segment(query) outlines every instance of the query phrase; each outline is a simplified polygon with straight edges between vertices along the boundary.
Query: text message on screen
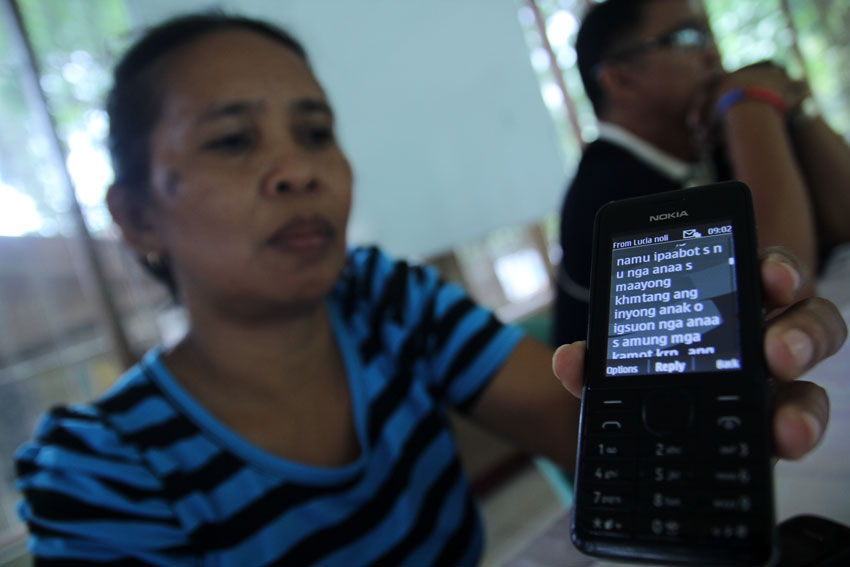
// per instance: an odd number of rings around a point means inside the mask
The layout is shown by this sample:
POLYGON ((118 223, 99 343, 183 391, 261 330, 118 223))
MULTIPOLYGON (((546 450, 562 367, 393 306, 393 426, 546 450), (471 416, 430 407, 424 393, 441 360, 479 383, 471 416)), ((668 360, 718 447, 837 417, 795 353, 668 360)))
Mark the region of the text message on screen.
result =
POLYGON ((612 262, 606 372, 608 376, 710 372, 740 369, 740 340, 733 232, 730 221, 632 235, 618 235, 612 241, 612 262))

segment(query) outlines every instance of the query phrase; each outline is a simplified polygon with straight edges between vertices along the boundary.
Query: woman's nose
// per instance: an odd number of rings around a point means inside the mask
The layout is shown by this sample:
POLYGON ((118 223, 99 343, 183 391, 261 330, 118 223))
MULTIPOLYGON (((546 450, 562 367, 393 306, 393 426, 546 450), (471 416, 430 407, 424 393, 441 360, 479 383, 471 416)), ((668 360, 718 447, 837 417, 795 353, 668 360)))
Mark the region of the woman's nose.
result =
POLYGON ((319 185, 314 177, 303 182, 292 180, 280 180, 272 189, 273 194, 281 194, 289 192, 300 191, 306 192, 315 190, 319 185))
POLYGON ((263 182, 263 192, 268 196, 272 197, 288 193, 314 192, 318 187, 318 181, 314 167, 309 157, 295 147, 279 153, 276 158, 263 182))

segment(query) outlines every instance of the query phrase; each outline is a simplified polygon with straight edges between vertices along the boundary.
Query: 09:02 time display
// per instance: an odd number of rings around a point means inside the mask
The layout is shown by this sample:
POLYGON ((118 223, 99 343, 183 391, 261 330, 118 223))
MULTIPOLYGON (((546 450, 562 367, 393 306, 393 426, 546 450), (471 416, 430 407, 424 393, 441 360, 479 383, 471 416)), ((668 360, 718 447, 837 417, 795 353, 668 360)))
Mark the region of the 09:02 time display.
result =
POLYGON ((730 233, 732 232, 732 225, 726 225, 724 226, 716 227, 712 227, 708 228, 708 234, 711 235, 730 233))

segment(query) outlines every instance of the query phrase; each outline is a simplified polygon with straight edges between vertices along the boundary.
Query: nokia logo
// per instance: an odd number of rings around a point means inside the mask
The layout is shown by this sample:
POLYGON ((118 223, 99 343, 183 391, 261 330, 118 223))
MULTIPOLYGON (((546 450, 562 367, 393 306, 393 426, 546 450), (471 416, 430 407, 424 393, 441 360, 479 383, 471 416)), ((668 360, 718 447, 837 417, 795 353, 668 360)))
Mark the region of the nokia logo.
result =
POLYGON ((657 215, 650 215, 649 219, 650 222, 655 221, 660 221, 682 217, 686 217, 690 215, 688 215, 687 211, 678 211, 669 213, 664 213, 657 215))

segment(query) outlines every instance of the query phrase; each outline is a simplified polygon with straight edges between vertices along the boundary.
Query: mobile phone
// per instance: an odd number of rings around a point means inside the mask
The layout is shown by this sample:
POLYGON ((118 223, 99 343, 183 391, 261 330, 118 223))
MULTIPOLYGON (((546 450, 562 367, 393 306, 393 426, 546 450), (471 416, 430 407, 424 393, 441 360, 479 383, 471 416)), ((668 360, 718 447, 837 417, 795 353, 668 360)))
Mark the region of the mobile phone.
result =
POLYGON ((763 318, 755 222, 749 189, 742 183, 728 182, 612 202, 602 207, 596 215, 587 346, 571 535, 578 550, 596 556, 657 564, 768 565, 775 553, 775 536, 768 384, 763 355, 763 318))

